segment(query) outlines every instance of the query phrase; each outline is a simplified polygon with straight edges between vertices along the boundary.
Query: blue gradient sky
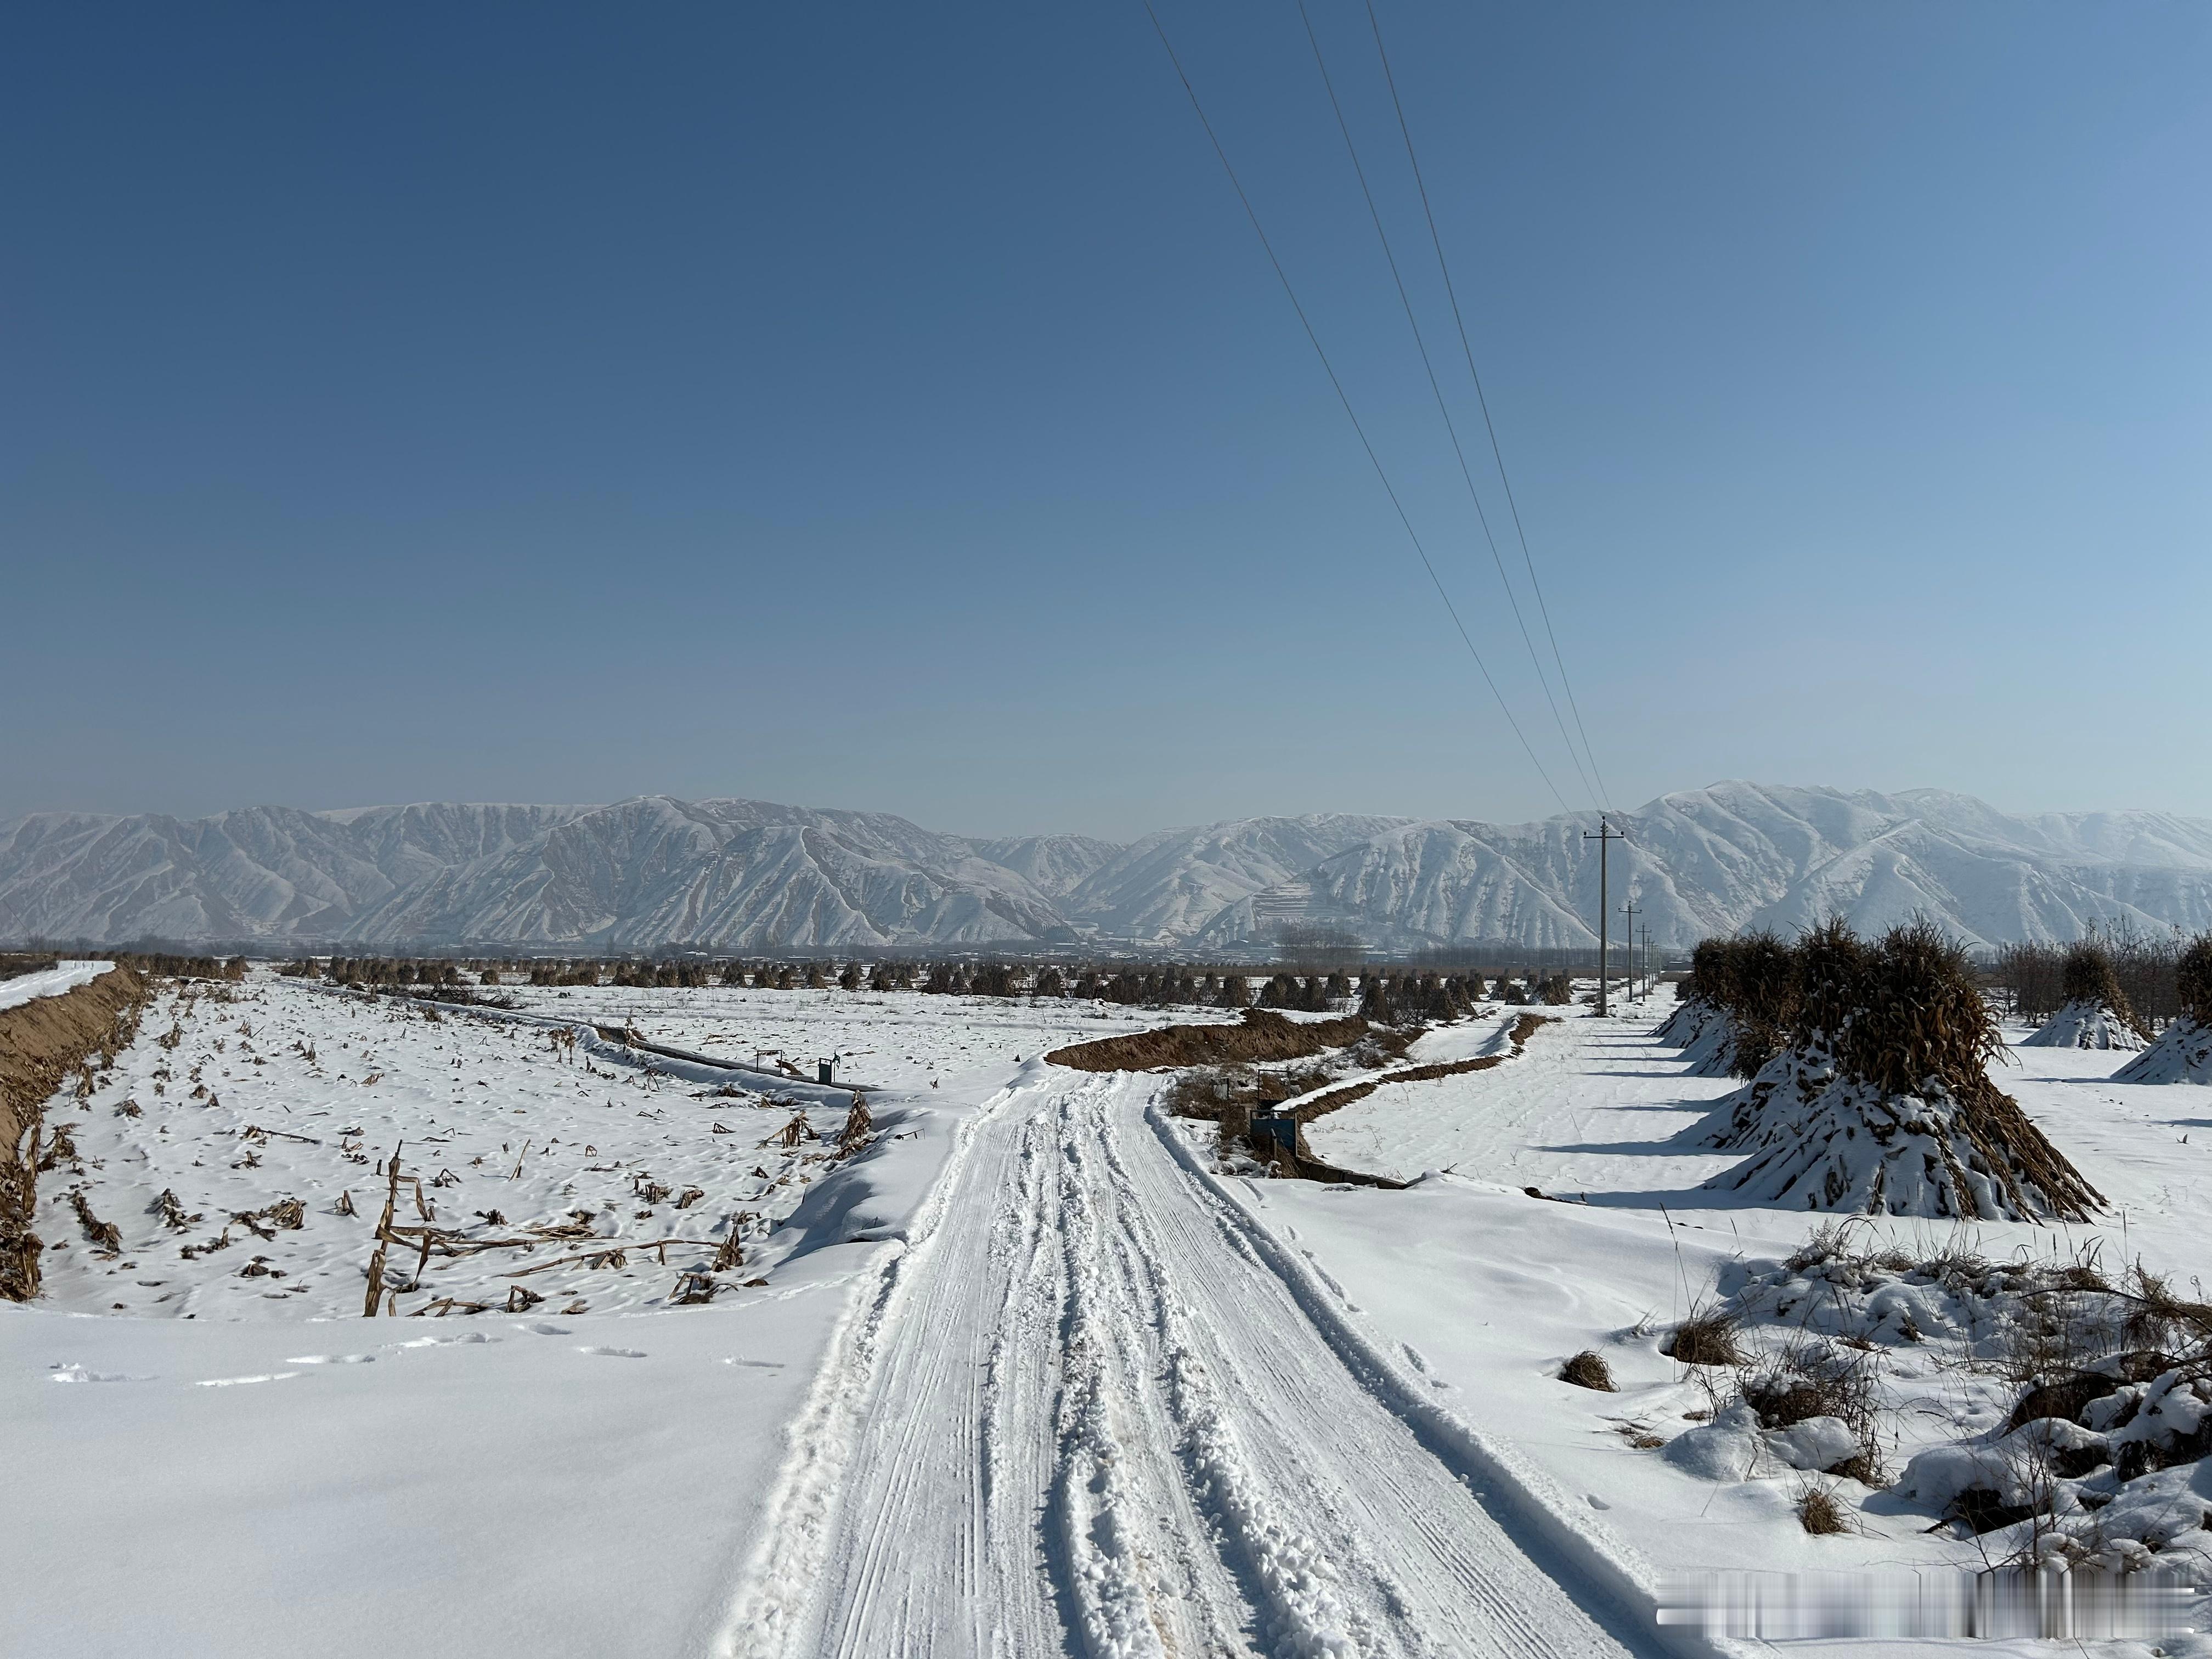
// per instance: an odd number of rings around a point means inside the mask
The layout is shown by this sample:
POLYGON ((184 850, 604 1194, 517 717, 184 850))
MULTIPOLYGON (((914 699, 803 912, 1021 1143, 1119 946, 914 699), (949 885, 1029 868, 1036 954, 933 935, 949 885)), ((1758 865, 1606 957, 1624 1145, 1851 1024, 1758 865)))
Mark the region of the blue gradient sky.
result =
MULTIPOLYGON (((944 830, 1133 831, 1218 816, 1335 809, 1516 818, 1558 810, 1452 634, 1222 178, 1137 1, 1097 6, 26 6, 0 19, 0 555, 10 651, 0 686, 0 816, 46 806, 198 813, 240 804, 729 794, 896 811, 944 830)), ((1613 801, 1726 778, 1968 790, 2013 808, 2143 805, 2212 814, 2200 732, 2212 622, 2211 10, 2182 4, 1455 5, 1378 0, 1539 567, 1613 801)), ((1160 0, 1162 13, 1480 646, 1566 799, 1585 804, 1480 542, 1291 4, 1160 0)), ((1310 0, 1433 340, 1451 338, 1360 10, 1310 0)))

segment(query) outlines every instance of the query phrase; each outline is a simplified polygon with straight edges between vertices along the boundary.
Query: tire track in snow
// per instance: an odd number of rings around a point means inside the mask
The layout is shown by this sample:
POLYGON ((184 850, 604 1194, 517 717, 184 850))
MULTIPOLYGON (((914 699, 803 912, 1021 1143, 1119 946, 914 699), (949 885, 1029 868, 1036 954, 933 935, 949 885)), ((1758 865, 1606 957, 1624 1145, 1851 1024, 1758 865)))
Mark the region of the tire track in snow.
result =
POLYGON ((1537 1563, 1567 1564, 1556 1540, 1492 1514, 1467 1477, 1504 1478, 1441 1433, 1416 1382, 1356 1338, 1320 1283, 1214 1182, 1148 1105, 1152 1079, 1051 1077, 1016 1088, 969 1122, 910 1247, 858 1291, 793 1437, 767 1535, 750 1565, 720 1650, 745 1657, 1088 1654, 1097 1659, 1199 1656, 1484 1656, 1559 1659, 1659 1648, 1614 1607, 1591 1613, 1537 1563))

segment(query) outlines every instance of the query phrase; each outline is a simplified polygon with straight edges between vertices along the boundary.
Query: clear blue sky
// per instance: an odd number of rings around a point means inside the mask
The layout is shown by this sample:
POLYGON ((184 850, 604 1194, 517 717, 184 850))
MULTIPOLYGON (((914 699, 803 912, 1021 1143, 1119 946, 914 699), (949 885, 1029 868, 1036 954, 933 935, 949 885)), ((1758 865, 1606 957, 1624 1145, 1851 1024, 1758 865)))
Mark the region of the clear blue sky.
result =
MULTIPOLYGON (((893 810, 945 830, 1105 833, 1249 813, 1341 809, 1515 819, 1558 810, 1484 690, 1374 480, 1135 0, 1091 6, 43 6, 0 19, 0 577, 9 650, 0 692, 0 812, 717 793, 893 810)), ((2212 10, 2189 4, 1510 5, 1377 0, 1546 592, 1613 800, 1728 778, 1973 791, 2008 807, 2150 806, 2212 814, 2201 735, 2212 629, 2212 10)), ((1298 21, 1279 0, 1158 0, 1164 18, 1463 614, 1566 799, 1584 805, 1471 516, 1298 21)), ((1456 351, 1359 7, 1309 0, 1440 362, 1456 351)), ((1461 369, 1444 381, 1471 441, 1481 432, 1461 369)))

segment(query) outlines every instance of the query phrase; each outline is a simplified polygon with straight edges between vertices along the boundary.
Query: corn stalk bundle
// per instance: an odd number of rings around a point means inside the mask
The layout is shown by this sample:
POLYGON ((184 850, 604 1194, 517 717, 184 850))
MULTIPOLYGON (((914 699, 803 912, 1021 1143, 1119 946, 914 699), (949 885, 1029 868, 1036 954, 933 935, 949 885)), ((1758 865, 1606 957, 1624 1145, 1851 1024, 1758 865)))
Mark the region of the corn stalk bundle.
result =
POLYGON ((2119 985, 2111 953, 2095 939, 2076 944, 2068 951, 2062 970, 2063 1006, 2023 1045, 2037 1047, 2134 1050, 2145 1048, 2149 1040, 2142 1022, 2119 985))
POLYGON ((1746 1162, 1705 1183, 1768 1202, 1823 1210, 1980 1219, 2084 1220, 2102 1198, 1989 1078, 1986 1066, 2002 1049, 2002 1037, 1960 951, 1925 921, 1897 927, 1869 949, 1834 921, 1812 933, 1796 950, 1797 999, 1788 1040, 1745 1087, 1719 1103, 1711 1144, 1750 1150, 1746 1162))

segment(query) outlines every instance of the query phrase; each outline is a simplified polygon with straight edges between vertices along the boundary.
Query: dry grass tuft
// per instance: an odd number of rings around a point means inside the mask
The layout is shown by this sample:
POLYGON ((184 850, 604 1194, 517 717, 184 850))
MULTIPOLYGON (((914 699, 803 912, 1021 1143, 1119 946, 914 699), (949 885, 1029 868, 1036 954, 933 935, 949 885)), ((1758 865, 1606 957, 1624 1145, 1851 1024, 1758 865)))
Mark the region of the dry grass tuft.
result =
POLYGON ((1746 1358, 1738 1340, 1739 1322, 1735 1314, 1720 1307, 1706 1310, 1693 1310, 1690 1316, 1679 1323, 1662 1346, 1662 1352, 1683 1364, 1705 1366, 1736 1366, 1744 1364, 1746 1358))
POLYGON ((1594 1351, 1583 1351, 1570 1358, 1565 1364, 1559 1374, 1560 1380, 1578 1387, 1596 1391, 1614 1392, 1618 1390, 1606 1359, 1594 1351))
POLYGON ((1838 1535, 1854 1530, 1847 1516, 1829 1486, 1809 1478, 1801 1484, 1795 1496, 1794 1507, 1805 1533, 1815 1535, 1838 1535))
POLYGON ((1887 1485, 1879 1427, 1880 1402, 1875 1360, 1869 1351, 1802 1337, 1793 1340, 1741 1382, 1741 1397, 1754 1408, 1764 1428, 1781 1430, 1820 1416, 1837 1419, 1852 1431, 1860 1450, 1826 1472, 1850 1476, 1872 1487, 1887 1485))

